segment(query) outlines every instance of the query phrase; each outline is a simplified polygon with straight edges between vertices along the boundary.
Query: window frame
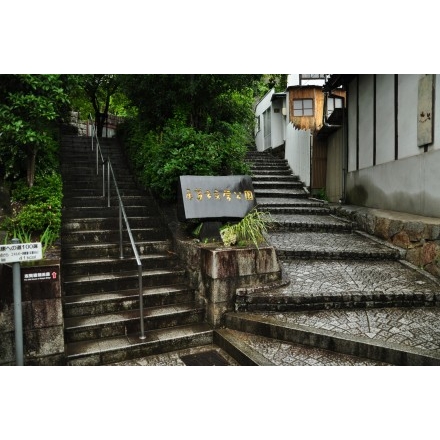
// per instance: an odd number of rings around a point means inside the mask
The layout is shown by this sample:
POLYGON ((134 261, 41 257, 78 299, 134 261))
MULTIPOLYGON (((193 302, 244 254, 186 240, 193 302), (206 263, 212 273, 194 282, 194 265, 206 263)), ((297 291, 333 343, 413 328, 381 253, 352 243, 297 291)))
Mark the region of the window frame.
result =
POLYGON ((294 98, 292 101, 292 110, 293 117, 313 117, 315 108, 314 99, 312 98, 294 98), (301 102, 301 109, 295 108, 295 102, 301 102), (304 105, 306 101, 310 101, 311 103, 311 107, 305 107, 304 105), (310 111, 311 111, 311 114, 304 114, 305 110, 310 111), (301 111, 301 114, 295 114, 299 111, 301 111))

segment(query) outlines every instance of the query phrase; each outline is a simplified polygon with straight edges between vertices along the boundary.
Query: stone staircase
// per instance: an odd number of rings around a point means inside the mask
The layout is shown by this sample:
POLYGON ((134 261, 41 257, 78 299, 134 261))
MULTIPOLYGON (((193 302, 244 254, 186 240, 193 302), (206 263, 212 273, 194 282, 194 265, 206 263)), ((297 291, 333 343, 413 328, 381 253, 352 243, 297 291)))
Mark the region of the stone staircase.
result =
POLYGON ((126 258, 120 259, 119 242, 119 211, 115 190, 111 191, 111 208, 107 207, 107 198, 102 197, 102 174, 96 175, 95 155, 91 151, 91 138, 64 135, 62 141, 61 161, 64 190, 62 222, 62 254, 61 258, 64 320, 67 365, 103 365, 147 355, 212 343, 212 329, 205 321, 205 309, 196 303, 195 292, 187 286, 185 268, 181 267, 173 251, 171 237, 153 197, 148 193, 138 189, 130 174, 122 153, 115 140, 101 140, 101 146, 105 158, 110 157, 132 233, 142 264, 142 272, 145 339, 139 339, 140 327, 138 269, 125 227, 123 235, 123 253, 126 258))
POLYGON ((226 328, 215 331, 214 342, 242 365, 281 365, 282 361, 269 360, 273 350, 280 350, 280 356, 287 345, 289 353, 303 353, 298 357, 330 365, 438 365, 440 357, 408 345, 391 343, 396 328, 382 328, 383 340, 369 340, 372 334, 373 316, 381 323, 384 316, 393 316, 389 308, 434 306, 438 285, 402 263, 399 249, 356 230, 355 224, 332 215, 326 202, 310 198, 307 191, 297 177, 293 175, 286 161, 266 153, 249 152, 247 159, 251 166, 253 183, 258 206, 272 214, 273 226, 268 235, 270 243, 275 247, 289 285, 271 290, 248 290, 236 296, 236 313, 227 313, 225 318, 226 328), (353 336, 356 327, 364 326, 367 337, 353 336), (337 327, 341 333, 334 332, 337 327), (330 315, 325 313, 335 311, 330 315))
POLYGON ((268 303, 268 296, 255 294, 239 299, 240 304, 236 307, 240 310, 290 310, 319 309, 326 302, 326 308, 336 304, 340 307, 342 303, 342 295, 333 295, 325 290, 325 276, 330 280, 339 273, 342 262, 359 268, 363 266, 365 270, 372 270, 372 262, 396 262, 400 257, 400 251, 356 230, 355 223, 333 216, 327 202, 309 197, 308 191, 293 173, 286 160, 276 157, 269 152, 248 152, 247 161, 251 165, 252 179, 259 208, 269 212, 274 222, 268 236, 271 244, 276 248, 277 254, 281 261, 286 275, 291 281, 288 294, 283 290, 277 290, 271 294, 271 304, 268 303), (307 291, 311 283, 304 284, 304 272, 308 274, 315 273, 318 278, 312 290, 307 291), (292 283, 296 284, 298 288, 292 287, 292 283))
MULTIPOLYGON (((212 345, 203 347, 213 358, 215 353, 223 356, 224 365, 302 365, 440 365, 440 355, 422 326, 434 328, 438 313, 432 313, 424 307, 434 302, 440 285, 432 282, 422 274, 401 264, 399 250, 356 230, 354 223, 333 216, 326 201, 312 199, 297 177, 293 175, 286 162, 267 153, 249 152, 247 159, 252 166, 253 185, 259 207, 270 212, 274 222, 267 238, 275 248, 285 275, 286 284, 278 288, 244 289, 236 295, 235 312, 225 313, 225 327, 214 329, 212 345), (420 347, 435 348, 429 351, 420 347)), ((160 356, 150 356, 130 362, 121 362, 117 365, 187 365, 183 360, 189 351, 177 350, 160 356)), ((220 365, 200 360, 205 365, 220 365)))

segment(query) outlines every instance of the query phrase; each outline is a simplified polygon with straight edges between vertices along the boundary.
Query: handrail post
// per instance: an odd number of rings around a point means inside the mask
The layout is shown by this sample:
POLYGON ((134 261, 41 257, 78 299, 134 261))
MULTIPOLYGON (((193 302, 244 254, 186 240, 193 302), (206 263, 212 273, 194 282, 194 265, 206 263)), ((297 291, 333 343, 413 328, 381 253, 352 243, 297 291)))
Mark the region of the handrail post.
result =
POLYGON ((144 325, 143 304, 143 297, 142 276, 142 266, 138 264, 138 273, 139 283, 138 281, 139 287, 139 294, 140 314, 140 333, 141 331, 140 339, 142 340, 146 338, 144 329, 144 325))
POLYGON ((103 193, 102 195, 104 199, 105 197, 105 162, 102 162, 102 183, 103 193))
POLYGON ((99 142, 97 142, 96 153, 96 175, 99 175, 99 165, 98 154, 99 146, 99 142))
MULTIPOLYGON (((107 194, 108 202, 107 206, 110 207, 110 168, 111 164, 109 159, 107 163, 107 194)), ((103 195, 105 198, 105 191, 103 195)), ((104 182, 103 185, 104 187, 104 182)))
POLYGON ((120 258, 122 259, 124 258, 123 253, 123 242, 122 223, 122 201, 120 201, 119 204, 119 236, 120 254, 120 258))

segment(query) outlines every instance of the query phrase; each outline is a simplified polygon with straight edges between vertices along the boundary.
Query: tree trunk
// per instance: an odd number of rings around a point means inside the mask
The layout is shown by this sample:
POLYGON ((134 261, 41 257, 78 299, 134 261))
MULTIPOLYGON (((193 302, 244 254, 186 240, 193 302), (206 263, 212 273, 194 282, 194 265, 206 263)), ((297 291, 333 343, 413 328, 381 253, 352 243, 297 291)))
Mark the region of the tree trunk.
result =
POLYGON ((34 183, 35 176, 36 158, 37 150, 36 148, 32 148, 28 151, 27 158, 27 181, 28 187, 32 187, 34 183))

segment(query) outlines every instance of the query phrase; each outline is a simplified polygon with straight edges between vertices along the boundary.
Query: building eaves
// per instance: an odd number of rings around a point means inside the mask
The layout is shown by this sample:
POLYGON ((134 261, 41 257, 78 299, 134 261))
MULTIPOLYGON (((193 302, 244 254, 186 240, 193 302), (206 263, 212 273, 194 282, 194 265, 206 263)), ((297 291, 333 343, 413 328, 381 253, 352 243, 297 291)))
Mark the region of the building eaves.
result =
POLYGON ((274 93, 271 98, 271 102, 272 101, 279 99, 285 99, 286 95, 286 93, 274 93))
POLYGON ((347 84, 353 80, 357 75, 358 74, 331 74, 327 79, 322 89, 325 92, 330 92, 340 87, 345 88, 347 84))

